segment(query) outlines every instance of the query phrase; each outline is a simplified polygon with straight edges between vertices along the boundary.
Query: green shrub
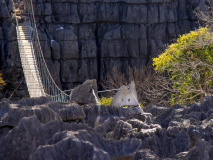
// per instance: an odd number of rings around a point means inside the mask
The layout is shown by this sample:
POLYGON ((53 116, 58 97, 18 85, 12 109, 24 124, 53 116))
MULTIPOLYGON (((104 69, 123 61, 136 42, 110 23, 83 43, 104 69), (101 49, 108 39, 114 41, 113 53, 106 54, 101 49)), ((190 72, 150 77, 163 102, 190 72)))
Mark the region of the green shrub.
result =
MULTIPOLYGON (((170 82, 167 76, 166 77, 164 73, 157 72, 154 70, 152 65, 148 64, 147 66, 142 65, 138 68, 133 68, 129 67, 126 72, 121 72, 118 67, 114 66, 112 70, 106 75, 101 83, 102 87, 107 90, 116 89, 120 88, 123 85, 127 85, 133 81, 135 82, 137 93, 139 100, 142 104, 143 107, 146 106, 153 104, 170 105, 170 100, 171 94, 168 89, 169 88, 166 88, 170 82)), ((111 97, 115 95, 116 91, 111 91, 113 92, 107 92, 101 95, 104 97, 111 97)))
POLYGON ((0 73, 0 89, 4 88, 2 87, 5 86, 6 84, 2 77, 2 73, 0 73))
POLYGON ((186 104, 201 100, 204 96, 213 93, 213 87, 212 83, 213 79, 213 35, 211 31, 207 27, 203 27, 184 35, 180 36, 176 43, 169 45, 165 52, 160 55, 156 58, 153 59, 153 64, 157 71, 162 71, 167 72, 171 76, 173 92, 171 98, 173 104, 186 104))
MULTIPOLYGON (((110 105, 113 99, 113 97, 108 97, 110 98, 104 97, 100 98, 99 97, 99 101, 100 105, 110 105)), ((140 104, 142 108, 144 108, 144 104, 143 106, 141 102, 140 104)), ((125 107, 129 107, 127 106, 122 106, 125 107)))
POLYGON ((99 97, 99 101, 100 105, 110 105, 112 101, 113 97, 108 97, 110 98, 104 97, 100 98, 99 97))

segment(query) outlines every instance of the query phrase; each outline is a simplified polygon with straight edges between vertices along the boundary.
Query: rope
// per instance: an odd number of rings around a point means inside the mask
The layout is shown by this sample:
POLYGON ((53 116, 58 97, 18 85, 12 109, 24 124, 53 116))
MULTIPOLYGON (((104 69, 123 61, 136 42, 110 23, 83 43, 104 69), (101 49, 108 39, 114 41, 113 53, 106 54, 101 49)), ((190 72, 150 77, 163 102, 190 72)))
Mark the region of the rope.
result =
POLYGON ((72 89, 68 90, 63 90, 63 92, 68 92, 74 90, 72 89))
MULTIPOLYGON (((69 95, 64 92, 67 92, 72 90, 67 90, 63 91, 59 88, 53 79, 48 69, 47 65, 45 61, 43 52, 42 51, 38 34, 35 18, 34 13, 33 4, 32 0, 28 0, 26 4, 27 5, 28 17, 30 22, 30 26, 34 32, 31 33, 32 44, 34 49, 34 53, 33 53, 36 59, 36 63, 41 80, 42 86, 47 97, 51 97, 53 100, 61 102, 65 102, 65 101, 69 100, 69 95)), ((18 22, 16 13, 15 8, 14 1, 11 2, 13 2, 13 6, 15 13, 16 22, 17 26, 17 31, 20 38, 20 32, 18 26, 19 26, 19 22, 18 22)), ((20 41, 19 39, 18 37, 18 41, 20 41)))
MULTIPOLYGON (((28 0, 30 1, 25 1, 27 2, 27 6, 30 23, 32 28, 35 32, 36 33, 32 32, 31 37, 33 45, 34 51, 33 53, 36 59, 36 63, 41 80, 42 86, 47 97, 51 97, 53 100, 61 102, 65 102, 69 100, 70 96, 64 92, 70 91, 74 90, 73 89, 62 91, 57 85, 53 79, 46 64, 43 52, 41 47, 37 29, 34 12, 32 0, 28 0)), ((91 87, 93 96, 94 95, 96 103, 98 107, 98 116, 96 120, 99 124, 100 118, 100 104, 92 86, 91 87)), ((145 122, 147 117, 145 113, 141 108, 140 105, 137 100, 133 93, 132 93, 130 87, 129 89, 139 106, 141 110, 141 114, 145 115, 145 122)), ((115 91, 124 90, 128 90, 126 89, 111 89, 113 90, 98 91, 98 93, 108 92, 115 91)), ((15 15, 17 27, 18 34, 20 38, 20 32, 18 27, 19 25, 19 23, 17 19, 16 11, 15 10, 15 15)), ((13 2, 12 0, 14 11, 15 9, 14 0, 13 2)), ((17 40, 21 43, 20 39, 17 40)))
POLYGON ((96 92, 100 93, 109 92, 116 91, 125 90, 129 90, 127 89, 112 89, 110 90, 98 91, 96 92))
MULTIPOLYGON (((13 10, 15 17, 16 25, 16 29, 18 36, 17 37, 19 48, 19 50, 21 53, 23 48, 22 47, 24 46, 21 38, 18 37, 21 37, 19 27, 20 26, 18 20, 15 7, 14 0, 12 0, 12 4, 13 10)), ((21 62, 26 64, 24 64, 25 65, 29 65, 29 62, 28 61, 24 61, 23 58, 24 57, 19 57, 21 58, 21 62)), ((25 74, 24 75, 24 76, 26 80, 28 76, 25 74)), ((21 56, 25 56, 26 59, 26 56, 24 55, 21 56)), ((33 76, 32 74, 31 76, 33 76)))
POLYGON ((141 107, 140 104, 137 99, 133 93, 130 88, 128 88, 130 92, 134 98, 136 102, 140 108, 142 114, 144 114, 144 112, 141 107))
POLYGON ((134 98, 136 102, 138 105, 139 109, 141 113, 142 116, 143 114, 145 118, 145 122, 144 120, 145 124, 147 122, 147 118, 149 118, 151 123, 152 119, 151 121, 151 114, 149 113, 145 113, 141 107, 140 104, 135 96, 131 90, 131 88, 128 88, 130 92, 134 98))
POLYGON ((10 100, 14 94, 17 89, 19 88, 23 81, 23 76, 22 79, 18 86, 16 88, 13 92, 8 99, 10 100))
MULTIPOLYGON (((39 74, 41 78, 42 84, 45 94, 47 97, 51 97, 53 100, 62 101, 66 101, 69 99, 69 95, 64 92, 71 91, 72 91, 72 89, 63 91, 59 88, 53 79, 46 64, 43 52, 41 47, 39 38, 38 33, 35 17, 34 11, 33 4, 32 0, 28 0, 27 3, 28 17, 29 15, 30 24, 32 28, 35 32, 32 32, 31 38, 33 43, 34 53, 34 55, 36 59, 36 66, 37 64, 39 74)), ((111 89, 113 90, 98 91, 98 93, 109 92, 114 91, 125 90, 127 89, 111 89)), ((99 106, 99 112, 100 110, 100 105, 96 96, 92 87, 92 92, 95 97, 96 104, 99 106)), ((18 22, 17 17, 16 17, 16 21, 17 25, 18 27, 19 26, 18 22)), ((20 35, 19 30, 17 26, 18 33, 20 35)), ((14 3, 13 1, 13 6, 15 6, 14 3)), ((15 11, 15 17, 16 15, 16 13, 15 11)))
POLYGON ((95 96, 95 92, 92 86, 91 87, 93 96, 94 96, 96 104, 98 107, 98 112, 100 112, 100 106, 101 106, 96 95, 95 96))
MULTIPOLYGON (((56 84, 51 75, 49 71, 45 61, 43 52, 42 51, 38 34, 37 27, 35 21, 34 11, 33 6, 32 0, 28 1, 27 2, 28 7, 28 11, 31 27, 35 30, 35 34, 33 33, 31 37, 34 43, 33 44, 35 52, 36 62, 38 67, 39 73, 41 77, 44 90, 46 91, 45 94, 48 97, 55 98, 61 96, 69 97, 69 95, 64 92, 72 91, 74 89, 66 90, 62 91, 56 84), (35 46, 38 45, 38 48, 35 46), (54 93, 51 93, 52 92, 54 93)), ((98 93, 108 92, 115 91, 124 90, 128 90, 126 89, 114 89, 110 90, 98 91, 98 93)), ((96 96, 94 93, 93 87, 92 89, 93 94, 95 97, 95 99, 98 106, 100 105, 96 96)), ((19 27, 17 17, 16 20, 17 25, 19 27)), ((14 3, 13 1, 13 6, 15 6, 14 3)), ((15 11, 15 15, 16 17, 16 13, 15 11)), ((19 30, 18 27, 17 28, 17 30, 19 30)), ((99 106, 99 111, 100 109, 100 107, 99 106)), ((66 97, 65 99, 67 99, 66 97)))
POLYGON ((66 96, 70 96, 69 95, 63 92, 62 92, 57 95, 50 95, 46 93, 45 92, 46 96, 54 98, 55 97, 57 97, 61 95, 61 94, 65 94, 66 96))
POLYGON ((95 96, 95 92, 92 86, 91 87, 93 96, 94 96, 96 104, 98 107, 98 115, 95 121, 94 127, 97 127, 100 123, 100 117, 101 107, 99 106, 101 106, 96 95, 95 96))

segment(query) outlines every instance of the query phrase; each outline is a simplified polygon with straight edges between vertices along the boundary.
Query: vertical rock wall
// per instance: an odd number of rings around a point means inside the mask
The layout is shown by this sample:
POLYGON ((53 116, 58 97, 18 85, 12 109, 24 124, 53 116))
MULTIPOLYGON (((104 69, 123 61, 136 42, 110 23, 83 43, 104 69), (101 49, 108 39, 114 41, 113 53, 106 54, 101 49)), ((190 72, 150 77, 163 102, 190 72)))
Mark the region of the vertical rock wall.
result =
MULTIPOLYGON (((17 38, 16 33, 16 25, 15 20, 12 16, 12 1, 10 0, 0 0, 0 71, 2 71, 3 70, 5 78, 8 88, 6 88, 6 91, 0 92, 0 100, 3 96, 8 98, 12 93, 17 85, 21 82, 23 77, 23 73, 20 59, 19 54, 17 38)), ((25 84, 23 83, 24 84, 19 87, 19 90, 16 95, 18 97, 22 97, 27 95, 27 89, 25 84)))
MULTIPOLYGON (((205 11, 205 0, 33 0, 39 34, 46 61, 53 76, 57 83, 62 85, 64 89, 72 88, 76 85, 88 79, 94 78, 100 80, 115 66, 121 71, 125 72, 129 67, 139 67, 148 62, 151 58, 156 56, 164 50, 166 44, 170 43, 177 38, 181 34, 186 33, 198 27, 197 19, 193 13, 193 10, 198 7, 205 11)), ((15 31, 15 24, 11 18, 9 13, 11 10, 10 0, 0 0, 3 5, 0 6, 0 39, 1 66, 20 67, 20 62, 17 57, 18 53, 15 31)))
POLYGON ((0 0, 0 65, 1 67, 5 66, 12 67, 21 67, 20 59, 18 56, 18 49, 15 24, 11 16, 12 9, 12 5, 11 1, 7 0, 0 0))

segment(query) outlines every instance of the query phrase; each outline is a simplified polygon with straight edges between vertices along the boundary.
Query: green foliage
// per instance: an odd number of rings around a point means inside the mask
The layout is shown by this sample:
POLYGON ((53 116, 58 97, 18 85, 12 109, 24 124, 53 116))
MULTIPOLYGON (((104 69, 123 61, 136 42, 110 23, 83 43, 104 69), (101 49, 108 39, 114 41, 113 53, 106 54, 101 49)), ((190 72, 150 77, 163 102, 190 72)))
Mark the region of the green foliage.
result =
MULTIPOLYGON (((108 97, 110 98, 104 97, 100 98, 99 97, 99 101, 100 105, 110 105, 113 99, 113 97, 108 97)), ((142 108, 144 108, 144 104, 143 106, 141 102, 140 104, 142 108)), ((129 107, 127 106, 122 106, 125 107, 129 107)))
POLYGON ((173 91, 171 99, 173 104, 184 104, 191 103, 195 101, 199 101, 207 94, 213 94, 213 87, 212 83, 213 75, 213 35, 207 27, 203 27, 198 29, 187 34, 182 35, 178 38, 176 43, 169 45, 165 52, 160 55, 156 58, 153 59, 153 64, 157 71, 165 71, 169 73, 171 77, 173 83, 172 84, 173 91))
POLYGON ((2 77, 2 73, 0 73, 0 89, 4 88, 2 87, 5 86, 6 84, 2 77))
POLYGON ((112 101, 113 97, 108 97, 110 98, 104 97, 100 98, 99 97, 99 101, 100 105, 110 105, 112 101))

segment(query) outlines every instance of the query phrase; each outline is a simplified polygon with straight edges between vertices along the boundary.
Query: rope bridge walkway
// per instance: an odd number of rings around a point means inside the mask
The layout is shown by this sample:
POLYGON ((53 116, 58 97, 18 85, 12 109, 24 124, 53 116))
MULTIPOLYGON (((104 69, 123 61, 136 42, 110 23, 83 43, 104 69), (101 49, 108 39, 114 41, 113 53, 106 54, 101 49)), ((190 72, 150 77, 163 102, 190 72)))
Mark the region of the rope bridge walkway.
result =
MULTIPOLYGON (((14 14, 16 21, 16 27, 18 44, 21 60, 23 70, 28 90, 30 97, 39 97, 44 96, 49 97, 53 100, 59 102, 66 102, 70 99, 70 95, 66 94, 67 92, 73 90, 66 90, 62 91, 57 85, 53 79, 49 71, 44 58, 39 39, 35 18, 34 13, 32 0, 13 0, 13 6, 14 14)), ((118 91, 120 89, 111 89, 113 90, 98 91, 98 93, 114 91, 118 91)))
MULTIPOLYGON (((63 91, 59 88, 53 79, 49 71, 44 58, 39 39, 36 23, 34 13, 32 0, 12 0, 13 4, 14 16, 16 20, 16 27, 18 44, 20 55, 23 70, 28 90, 30 97, 42 97, 40 96, 50 97, 53 101, 62 102, 66 102, 70 99, 70 95, 66 94, 67 90, 63 91)), ((147 118, 151 118, 150 114, 143 111, 137 99, 129 87, 128 89, 136 101, 139 108, 141 114, 145 116, 145 123, 147 118)), ((91 89, 93 94, 95 98, 96 103, 98 107, 98 112, 97 125, 100 118, 100 104, 97 97, 92 87, 91 89)), ((114 89, 110 90, 100 91, 98 93, 105 92, 117 91, 121 89, 114 89)))
POLYGON ((39 39, 35 18, 34 13, 32 0, 27 0, 23 1, 17 0, 13 0, 13 6, 16 22, 16 28, 17 34, 18 44, 21 60, 23 70, 27 86, 30 97, 39 97, 44 96, 49 97, 53 100, 59 102, 67 102, 69 99, 69 95, 67 94, 58 87, 52 77, 48 69, 44 58, 39 39), (24 22, 18 22, 22 20, 24 22), (23 9, 20 8, 23 7, 23 9))

